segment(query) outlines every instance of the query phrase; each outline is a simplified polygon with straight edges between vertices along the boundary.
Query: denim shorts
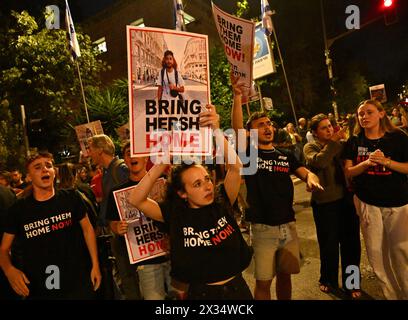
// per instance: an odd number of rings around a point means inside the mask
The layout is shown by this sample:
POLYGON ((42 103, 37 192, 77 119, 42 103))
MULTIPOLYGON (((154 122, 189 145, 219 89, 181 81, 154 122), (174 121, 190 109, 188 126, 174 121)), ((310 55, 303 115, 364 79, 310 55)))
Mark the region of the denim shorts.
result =
POLYGON ((137 270, 139 278, 139 282, 140 290, 144 300, 164 300, 166 297, 166 288, 171 292, 170 281, 170 261, 157 264, 150 264, 138 266, 137 270))
POLYGON ((256 280, 265 281, 271 280, 275 277, 276 273, 295 274, 300 272, 300 257, 299 242, 296 230, 295 221, 281 225, 275 226, 271 226, 263 224, 251 224, 251 240, 254 251, 255 269, 255 276, 256 280))

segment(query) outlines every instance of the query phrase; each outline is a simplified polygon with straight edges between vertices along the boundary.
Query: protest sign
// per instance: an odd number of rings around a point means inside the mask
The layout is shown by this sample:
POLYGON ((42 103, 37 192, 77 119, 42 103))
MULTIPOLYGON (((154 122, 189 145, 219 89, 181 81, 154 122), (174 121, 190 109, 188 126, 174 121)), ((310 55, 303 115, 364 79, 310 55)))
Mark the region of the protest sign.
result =
POLYGON ((89 156, 88 151, 89 150, 88 139, 89 138, 95 135, 102 134, 104 133, 103 130, 100 120, 92 122, 76 126, 75 127, 76 134, 81 148, 82 154, 82 156, 86 157, 89 156))
POLYGON ((269 74, 276 72, 273 55, 270 49, 270 39, 266 36, 264 31, 262 27, 262 23, 258 23, 255 28, 255 36, 253 70, 253 75, 254 79, 258 79, 269 74))
POLYGON ((161 155, 167 154, 174 155, 196 155, 201 156, 210 155, 212 150, 212 133, 210 128, 199 128, 199 116, 205 106, 210 103, 208 37, 205 35, 154 28, 127 26, 128 57, 129 99, 129 124, 132 156, 161 155))
MULTIPOLYGON (((125 235, 125 239, 130 263, 133 264, 160 256, 167 254, 163 248, 164 234, 158 230, 153 221, 143 215, 144 214, 128 202, 129 194, 135 186, 130 187, 119 190, 113 192, 116 204, 121 220, 128 222, 128 231, 125 235)), ((163 197, 165 185, 165 179, 161 178, 156 181, 156 182, 152 191, 148 196, 160 202, 160 197, 163 197)))
POLYGON ((240 76, 240 79, 238 83, 241 83, 247 87, 251 87, 253 78, 253 64, 255 25, 253 22, 240 18, 236 17, 224 12, 212 3, 213 14, 215 22, 219 35, 224 46, 225 53, 235 76, 240 76))
POLYGON ((116 129, 116 131, 121 142, 131 139, 130 138, 129 123, 127 123, 123 125, 116 129))
POLYGON ((387 101, 387 97, 384 84, 380 84, 378 85, 377 85, 369 87, 370 97, 370 98, 378 101, 382 103, 386 103, 387 101))

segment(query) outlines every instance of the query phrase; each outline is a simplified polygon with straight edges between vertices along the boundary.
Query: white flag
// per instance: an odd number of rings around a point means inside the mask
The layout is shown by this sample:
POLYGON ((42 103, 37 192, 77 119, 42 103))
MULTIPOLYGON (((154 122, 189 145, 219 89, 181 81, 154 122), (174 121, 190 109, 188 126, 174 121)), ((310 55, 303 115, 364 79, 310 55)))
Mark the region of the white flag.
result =
POLYGON ((261 0, 261 4, 262 22, 262 26, 266 35, 269 36, 273 31, 273 27, 271 17, 273 13, 272 12, 270 8, 269 4, 267 0, 261 0))
POLYGON ((178 31, 186 31, 185 25, 184 22, 184 12, 183 5, 181 0, 173 0, 174 4, 175 20, 175 25, 176 23, 175 29, 178 31))
POLYGON ((75 30, 72 18, 68 4, 67 0, 65 0, 66 4, 66 23, 67 33, 68 47, 71 54, 74 60, 81 56, 80 51, 79 45, 77 39, 75 30))

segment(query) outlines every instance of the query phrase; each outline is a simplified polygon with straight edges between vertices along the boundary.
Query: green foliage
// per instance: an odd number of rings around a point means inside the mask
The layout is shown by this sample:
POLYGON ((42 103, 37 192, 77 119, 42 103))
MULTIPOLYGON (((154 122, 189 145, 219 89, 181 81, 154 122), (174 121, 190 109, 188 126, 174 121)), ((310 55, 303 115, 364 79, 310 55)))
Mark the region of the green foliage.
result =
MULTIPOLYGON (((100 120, 105 134, 111 137, 116 147, 117 152, 121 149, 119 138, 116 129, 125 124, 129 121, 128 89, 128 82, 126 78, 117 79, 108 87, 103 89, 91 88, 86 92, 86 99, 90 122, 100 120)), ((74 126, 81 124, 86 123, 85 111, 77 114, 71 126, 71 131, 74 132, 74 126)), ((84 106, 82 103, 81 110, 84 110, 84 106)))
POLYGON ((357 64, 350 63, 352 64, 347 65, 343 72, 341 74, 341 80, 338 81, 336 85, 338 94, 336 98, 339 106, 339 113, 354 113, 359 102, 363 100, 368 98, 368 85, 366 80, 361 73, 357 64))
POLYGON ((119 90, 115 90, 115 88, 107 88, 102 90, 94 89, 88 91, 86 95, 87 99, 88 112, 90 117, 90 121, 101 120, 105 134, 113 137, 117 136, 115 129, 128 122, 128 117, 129 111, 127 95, 125 95, 119 90))
POLYGON ((14 123, 13 118, 9 109, 9 102, 5 99, 0 102, 0 170, 6 169, 10 169, 12 167, 18 167, 22 168, 24 161, 24 155, 25 153, 23 140, 21 134, 21 127, 17 124, 14 123))
POLYGON ((231 86, 229 79, 230 67, 222 47, 213 47, 210 51, 210 78, 211 102, 215 105, 220 116, 220 125, 223 130, 231 127, 231 118, 230 116, 233 98, 231 86))
POLYGON ((237 9, 236 16, 239 17, 243 17, 244 15, 248 13, 249 9, 249 5, 247 0, 237 1, 237 9))
MULTIPOLYGON (((43 118, 47 125, 47 131, 42 142, 52 153, 56 151, 71 137, 63 129, 69 118, 75 111, 81 98, 81 94, 76 64, 71 60, 67 47, 66 30, 56 30, 40 29, 34 18, 25 11, 20 13, 12 11, 10 25, 0 32, 0 91, 0 97, 6 97, 10 103, 10 109, 14 119, 18 119, 19 112, 21 104, 25 105, 27 119, 43 118)), ((106 64, 97 59, 98 51, 93 48, 90 38, 77 30, 77 36, 80 46, 81 56, 78 60, 84 87, 99 85, 99 73, 107 68, 106 64)))

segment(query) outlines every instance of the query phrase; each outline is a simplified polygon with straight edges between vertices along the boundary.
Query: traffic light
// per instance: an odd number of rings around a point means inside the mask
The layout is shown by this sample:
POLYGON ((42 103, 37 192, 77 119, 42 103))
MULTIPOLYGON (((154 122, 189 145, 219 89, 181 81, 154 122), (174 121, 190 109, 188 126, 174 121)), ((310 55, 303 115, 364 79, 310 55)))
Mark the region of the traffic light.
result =
POLYGON ((385 25, 388 25, 386 26, 396 23, 398 20, 398 18, 396 6, 396 0, 383 0, 383 8, 385 25))
POLYGON ((384 0, 384 7, 388 8, 392 6, 393 4, 393 0, 384 0))

